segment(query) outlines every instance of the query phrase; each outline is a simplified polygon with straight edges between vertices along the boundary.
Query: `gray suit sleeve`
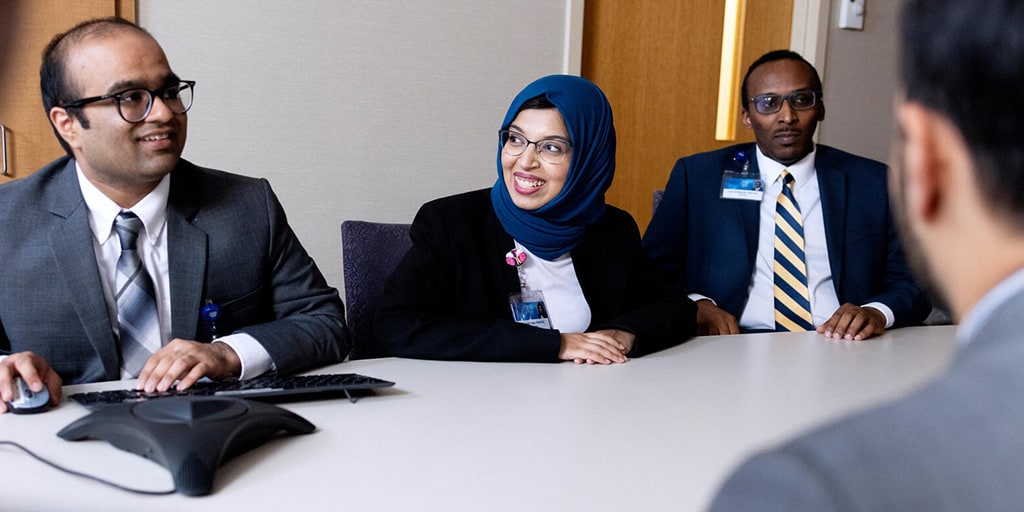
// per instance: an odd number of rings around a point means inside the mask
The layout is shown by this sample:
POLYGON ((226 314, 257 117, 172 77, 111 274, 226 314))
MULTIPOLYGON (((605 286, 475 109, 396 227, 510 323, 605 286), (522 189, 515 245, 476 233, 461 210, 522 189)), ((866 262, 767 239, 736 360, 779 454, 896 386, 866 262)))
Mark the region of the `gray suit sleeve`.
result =
POLYGON ((259 256, 268 258, 267 267, 269 271, 264 285, 272 300, 273 320, 238 329, 256 338, 266 349, 280 373, 290 373, 341 361, 347 354, 351 346, 344 316, 343 306, 337 290, 329 285, 288 224, 282 206, 264 179, 263 189, 270 233, 270 243, 267 254, 259 256))

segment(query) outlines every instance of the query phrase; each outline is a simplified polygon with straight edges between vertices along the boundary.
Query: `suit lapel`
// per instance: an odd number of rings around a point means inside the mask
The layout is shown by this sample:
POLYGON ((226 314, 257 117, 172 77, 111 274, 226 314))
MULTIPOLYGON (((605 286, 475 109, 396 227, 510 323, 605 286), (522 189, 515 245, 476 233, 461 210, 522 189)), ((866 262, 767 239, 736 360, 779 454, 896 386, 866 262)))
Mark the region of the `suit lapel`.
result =
MULTIPOLYGON (((743 239, 746 243, 745 250, 747 266, 745 275, 751 275, 755 266, 756 256, 759 241, 760 219, 760 201, 736 200, 727 201, 733 203, 736 213, 740 219, 740 224, 743 231, 743 239)), ((749 173, 760 175, 756 155, 756 146, 752 145, 746 150, 749 160, 749 173)), ((732 162, 734 151, 727 151, 728 160, 723 164, 723 169, 728 169, 732 162)))
POLYGON ((842 290, 843 271, 842 264, 846 245, 845 240, 847 217, 847 190, 846 175, 836 167, 835 154, 826 147, 818 145, 818 153, 816 157, 816 166, 827 247, 832 278, 839 297, 843 297, 842 290))
POLYGON ((91 366, 84 371, 84 375, 104 375, 107 380, 117 380, 120 375, 118 350, 106 301, 104 297, 92 240, 93 233, 89 224, 88 213, 78 182, 74 160, 70 160, 65 169, 53 183, 42 200, 48 202, 48 210, 53 214, 64 219, 49 235, 53 256, 59 273, 66 283, 73 296, 79 298, 72 304, 87 338, 99 357, 98 362, 86 363, 91 366))
MULTIPOLYGON (((501 288, 509 293, 519 293, 520 287, 518 273, 515 268, 504 263, 505 254, 515 247, 515 239, 505 231, 492 207, 487 207, 487 231, 494 234, 490 239, 491 246, 489 251, 492 255, 490 260, 500 264, 501 288)), ((490 267, 490 263, 484 267, 490 267)))
POLYGON ((168 257, 172 322, 171 337, 192 340, 196 338, 198 312, 202 306, 203 290, 207 265, 207 234, 193 224, 199 213, 199 205, 196 198, 200 195, 199 185, 193 175, 192 170, 183 160, 172 175, 167 214, 168 257))

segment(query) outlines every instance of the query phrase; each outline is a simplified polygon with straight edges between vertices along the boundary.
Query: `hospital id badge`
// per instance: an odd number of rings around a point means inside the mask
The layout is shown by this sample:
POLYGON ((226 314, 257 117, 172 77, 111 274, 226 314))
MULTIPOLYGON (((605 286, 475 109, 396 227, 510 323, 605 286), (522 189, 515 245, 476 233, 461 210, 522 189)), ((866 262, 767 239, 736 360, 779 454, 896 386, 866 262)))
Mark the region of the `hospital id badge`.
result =
POLYGON ((764 184, 759 175, 757 174, 725 170, 723 174, 721 194, 720 198, 727 199, 733 199, 757 201, 761 201, 764 193, 764 184))
POLYGON ((551 329, 551 325, 548 315, 542 292, 538 290, 524 290, 520 293, 512 294, 508 297, 514 320, 519 323, 547 329, 551 329))

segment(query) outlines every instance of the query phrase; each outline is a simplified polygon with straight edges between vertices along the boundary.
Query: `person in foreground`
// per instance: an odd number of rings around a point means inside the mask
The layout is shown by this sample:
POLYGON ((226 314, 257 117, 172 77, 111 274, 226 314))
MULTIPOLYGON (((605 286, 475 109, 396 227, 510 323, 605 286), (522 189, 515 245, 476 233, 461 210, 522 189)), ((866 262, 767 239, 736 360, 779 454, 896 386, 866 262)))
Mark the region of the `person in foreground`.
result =
POLYGON ((835 339, 861 340, 882 333, 885 329, 921 323, 931 310, 927 298, 912 279, 899 243, 889 207, 884 164, 813 142, 813 136, 825 113, 821 81, 815 68, 797 53, 781 49, 763 55, 750 66, 742 84, 742 123, 753 131, 757 144, 742 144, 679 159, 671 174, 662 199, 643 238, 644 247, 655 261, 682 283, 698 307, 699 334, 730 334, 765 331, 817 331, 835 339))
POLYGON ((711 509, 715 511, 753 510, 820 511, 999 511, 1020 509, 1024 499, 1024 341, 1019 326, 1024 307, 1024 129, 1024 96, 1018 94, 1024 75, 1024 4, 1014 0, 908 0, 903 6, 901 26, 901 91, 894 104, 899 136, 894 146, 890 179, 900 230, 912 267, 925 286, 938 291, 960 323, 957 333, 959 351, 945 374, 922 389, 902 399, 820 429, 748 461, 722 487, 711 509))
POLYGON ((553 74, 530 83, 513 101, 500 128, 497 155, 498 177, 493 187, 431 201, 419 210, 411 227, 412 247, 386 284, 374 326, 379 355, 448 360, 621 363, 630 356, 653 352, 684 341, 694 334, 694 306, 680 291, 664 286, 641 250, 639 231, 630 214, 604 203, 604 195, 614 177, 615 135, 610 104, 597 86, 581 77, 553 74))
POLYGON ((288 225, 283 211, 267 181, 201 168, 181 159, 194 82, 182 80, 172 71, 159 44, 144 30, 121 19, 109 18, 84 23, 54 38, 44 53, 41 75, 43 102, 59 139, 69 153, 27 177, 0 187, 0 260, 5 264, 0 284, 0 353, 10 354, 0 360, 0 398, 11 399, 13 378, 20 375, 34 391, 47 386, 54 404, 59 403, 61 384, 138 377, 137 387, 148 391, 190 387, 198 378, 250 378, 267 372, 288 373, 340 361, 348 351, 349 341, 339 294, 325 280, 288 225))

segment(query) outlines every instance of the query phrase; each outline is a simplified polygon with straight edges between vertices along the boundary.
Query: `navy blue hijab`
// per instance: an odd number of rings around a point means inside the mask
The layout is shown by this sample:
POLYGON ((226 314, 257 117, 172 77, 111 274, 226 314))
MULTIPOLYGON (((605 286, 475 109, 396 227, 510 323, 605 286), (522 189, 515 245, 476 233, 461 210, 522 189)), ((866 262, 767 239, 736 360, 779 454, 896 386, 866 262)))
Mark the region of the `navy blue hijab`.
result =
POLYGON ((616 140, 611 108, 603 92, 593 83, 583 78, 569 75, 550 75, 532 82, 515 97, 505 116, 500 130, 507 130, 526 101, 543 96, 555 106, 564 120, 572 147, 570 167, 562 190, 550 202, 535 210, 524 210, 514 204, 503 178, 501 155, 503 141, 499 140, 497 159, 498 178, 491 191, 492 205, 502 226, 510 235, 534 254, 547 260, 551 260, 574 249, 582 239, 587 228, 602 217, 605 206, 604 194, 612 183, 615 165, 615 152, 616 140))

